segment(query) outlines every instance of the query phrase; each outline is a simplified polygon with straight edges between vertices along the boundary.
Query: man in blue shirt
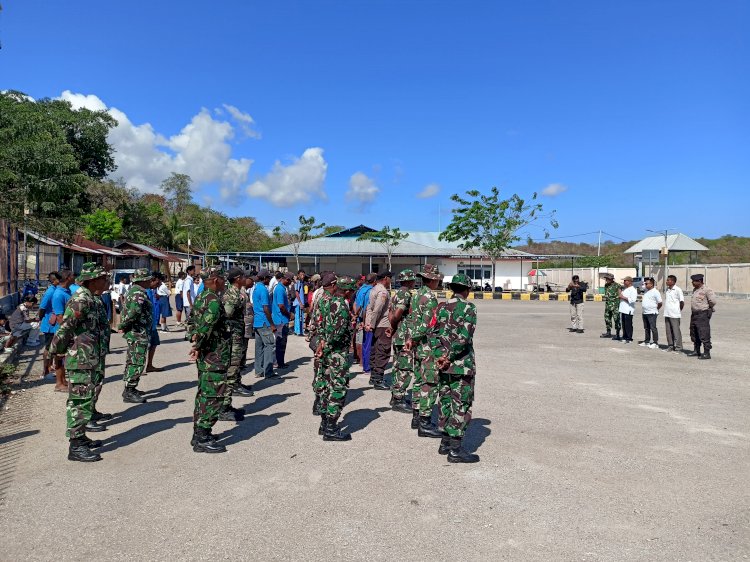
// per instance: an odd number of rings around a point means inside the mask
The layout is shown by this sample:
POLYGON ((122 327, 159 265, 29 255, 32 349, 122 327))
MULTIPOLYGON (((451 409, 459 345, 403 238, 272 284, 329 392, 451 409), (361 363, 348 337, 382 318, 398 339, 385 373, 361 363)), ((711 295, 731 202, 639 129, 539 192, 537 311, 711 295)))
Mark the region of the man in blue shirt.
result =
POLYGON ((53 370, 52 366, 53 360, 49 353, 49 347, 56 329, 55 326, 50 325, 50 318, 53 314, 52 303, 53 296, 60 281, 60 276, 58 272, 54 271, 48 275, 49 284, 42 298, 39 309, 39 314, 42 318, 40 330, 43 335, 44 339, 43 370, 44 375, 51 374, 53 370))
POLYGON ((272 307, 272 318, 275 329, 275 344, 276 368, 285 368, 285 352, 287 344, 288 334, 288 326, 290 319, 290 308, 288 294, 288 288, 294 278, 292 274, 287 271, 274 288, 273 292, 272 307))
POLYGON ((270 271, 263 269, 258 273, 253 292, 253 307, 254 315, 253 326, 255 337, 255 376, 260 378, 277 376, 273 369, 275 354, 275 338, 274 333, 276 329, 273 322, 268 286, 271 278, 270 271))
MULTIPOLYGON (((59 324, 62 320, 68 300, 71 298, 72 294, 70 287, 74 284, 75 277, 72 271, 68 269, 59 271, 60 281, 52 297, 52 313, 49 319, 49 324, 52 326, 53 332, 56 332, 59 324)), ((65 373, 65 369, 62 357, 55 357, 55 372, 56 378, 55 391, 60 392, 68 392, 68 385, 65 373)))
POLYGON ((370 356, 373 332, 365 332, 363 328, 366 309, 369 302, 370 292, 377 281, 377 273, 371 273, 367 275, 365 282, 358 291, 356 297, 353 311, 357 321, 357 328, 356 341, 364 372, 369 374, 370 370, 370 356))
POLYGON ((164 368, 158 368, 153 366, 153 360, 156 349, 160 344, 160 338, 158 332, 160 318, 159 307, 159 297, 156 290, 162 281, 162 274, 157 271, 153 271, 149 286, 146 292, 152 304, 153 313, 151 330, 149 340, 149 348, 147 358, 146 372, 163 372, 164 368))

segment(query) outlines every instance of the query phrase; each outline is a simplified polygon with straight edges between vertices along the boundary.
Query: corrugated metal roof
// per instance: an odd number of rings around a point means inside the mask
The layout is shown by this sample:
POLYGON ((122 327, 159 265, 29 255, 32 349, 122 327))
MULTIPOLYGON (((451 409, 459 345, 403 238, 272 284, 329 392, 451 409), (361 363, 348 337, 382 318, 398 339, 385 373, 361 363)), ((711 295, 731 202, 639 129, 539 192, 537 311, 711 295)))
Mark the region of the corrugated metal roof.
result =
MULTIPOLYGON (((683 233, 672 234, 667 236, 667 246, 670 251, 707 251, 709 249, 683 233)), ((664 236, 655 235, 645 238, 628 249, 623 253, 630 254, 640 253, 646 251, 660 251, 665 244, 664 236)))

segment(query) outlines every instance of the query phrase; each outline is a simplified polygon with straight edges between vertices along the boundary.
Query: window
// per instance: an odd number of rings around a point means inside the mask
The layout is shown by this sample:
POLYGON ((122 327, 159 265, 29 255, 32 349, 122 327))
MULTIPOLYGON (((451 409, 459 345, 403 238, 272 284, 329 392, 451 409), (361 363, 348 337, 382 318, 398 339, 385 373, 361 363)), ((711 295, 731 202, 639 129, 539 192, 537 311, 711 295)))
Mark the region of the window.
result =
POLYGON ((492 271, 491 265, 487 266, 472 266, 470 267, 458 267, 458 273, 466 275, 471 279, 476 281, 480 281, 483 279, 487 280, 491 279, 492 271))

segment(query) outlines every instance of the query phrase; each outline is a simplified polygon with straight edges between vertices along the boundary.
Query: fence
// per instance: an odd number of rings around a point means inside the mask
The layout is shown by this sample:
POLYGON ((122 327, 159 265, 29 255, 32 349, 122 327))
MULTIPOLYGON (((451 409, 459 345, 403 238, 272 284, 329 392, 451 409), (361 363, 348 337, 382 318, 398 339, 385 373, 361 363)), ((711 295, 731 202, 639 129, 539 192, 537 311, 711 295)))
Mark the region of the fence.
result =
POLYGON ((18 262, 17 258, 18 252, 18 232, 16 228, 11 226, 10 223, 4 220, 0 220, 0 297, 4 297, 12 294, 18 291, 18 262))

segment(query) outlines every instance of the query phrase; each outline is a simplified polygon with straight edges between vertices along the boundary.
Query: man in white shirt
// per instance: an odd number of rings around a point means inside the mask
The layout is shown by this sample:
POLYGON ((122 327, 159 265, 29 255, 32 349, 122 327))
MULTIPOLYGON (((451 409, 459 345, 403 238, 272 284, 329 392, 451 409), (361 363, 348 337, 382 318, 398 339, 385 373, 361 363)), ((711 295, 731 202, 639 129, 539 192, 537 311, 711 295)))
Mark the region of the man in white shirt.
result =
POLYGON ((284 275, 279 271, 277 271, 273 277, 272 277, 268 287, 269 293, 272 296, 274 293, 275 286, 276 286, 282 277, 284 275))
POLYGON ((619 307, 619 311, 621 315, 621 322, 623 330, 623 343, 627 344, 633 342, 633 317, 635 310, 635 304, 637 301, 637 291, 632 285, 633 281, 631 276, 626 276, 623 280, 624 288, 620 290, 619 295, 620 302, 619 307))
POLYGON ((664 312, 666 332, 668 345, 665 351, 682 351, 682 340, 680 324, 681 320, 681 313, 684 306, 684 295, 682 290, 676 284, 677 278, 673 275, 668 275, 666 282, 667 289, 665 293, 664 304, 665 311, 664 312))
POLYGON ((182 294, 184 318, 184 322, 188 321, 195 297, 196 297, 193 277, 195 270, 195 266, 191 265, 186 268, 186 276, 182 290, 182 294))
POLYGON ((660 293, 655 287, 655 281, 653 277, 646 277, 644 280, 646 291, 642 298, 642 313, 645 335, 644 340, 638 344, 643 347, 648 347, 652 349, 658 349, 658 333, 657 324, 658 312, 662 305, 662 299, 660 293))
POLYGON ((183 307, 183 296, 182 296, 186 275, 184 271, 179 271, 178 278, 175 284, 175 297, 176 319, 177 320, 176 325, 181 326, 183 325, 182 319, 183 307))

